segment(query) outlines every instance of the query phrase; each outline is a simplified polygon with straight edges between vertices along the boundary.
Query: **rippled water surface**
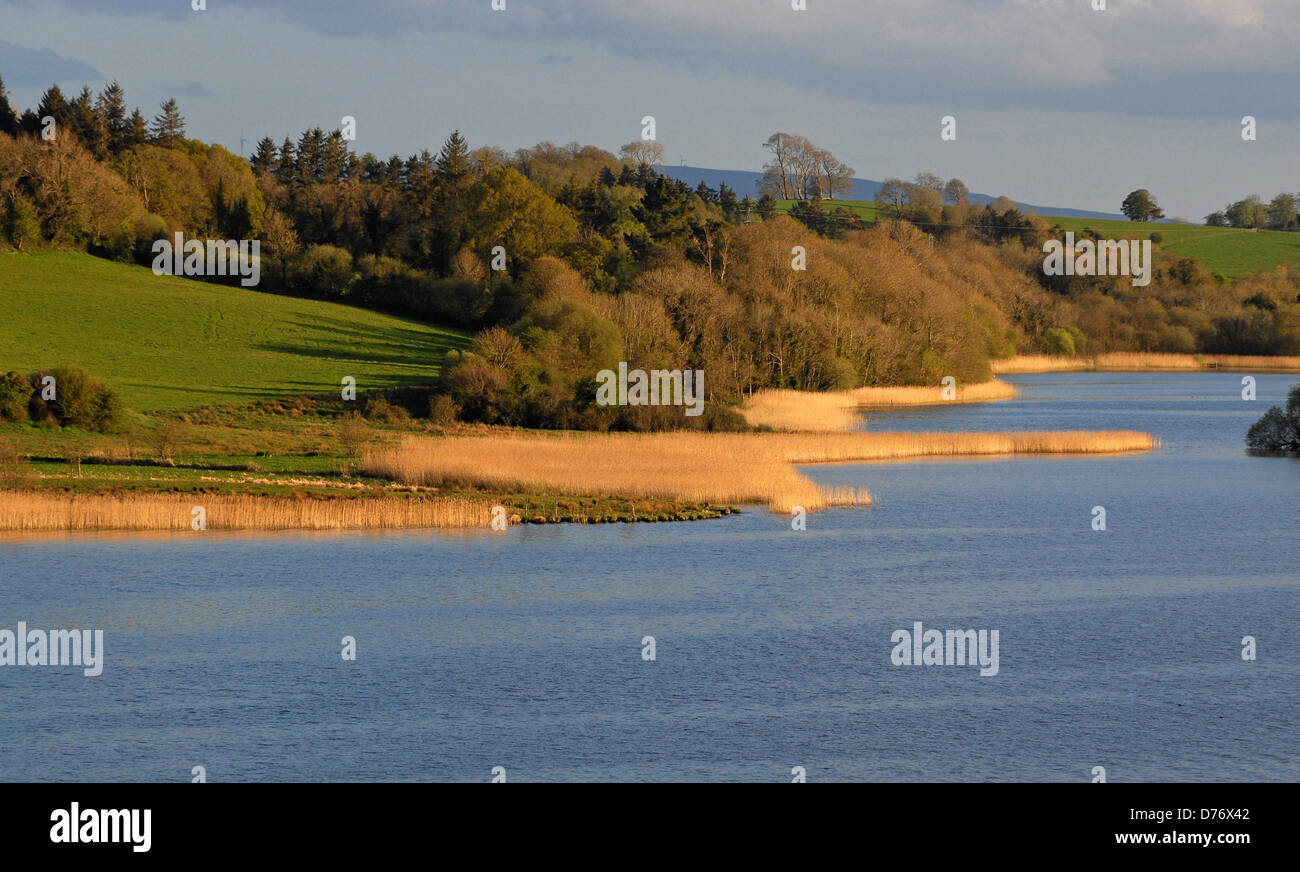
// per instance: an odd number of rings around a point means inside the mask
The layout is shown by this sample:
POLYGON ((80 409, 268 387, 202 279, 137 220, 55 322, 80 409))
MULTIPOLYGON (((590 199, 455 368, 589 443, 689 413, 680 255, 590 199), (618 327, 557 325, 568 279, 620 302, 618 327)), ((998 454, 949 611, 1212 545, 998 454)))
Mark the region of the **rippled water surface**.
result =
POLYGON ((0 667, 0 779, 184 781, 201 764, 210 780, 488 780, 497 765, 513 780, 788 780, 799 765, 811 780, 1090 780, 1092 766, 1105 765, 1109 780, 1300 780, 1300 545, 1300 461, 1246 456, 1244 430, 1298 377, 1259 374, 1257 402, 1240 399, 1240 374, 1069 374, 1011 376, 1023 391, 1016 401, 867 417, 871 430, 1130 428, 1152 432, 1164 442, 1153 454, 1071 459, 1035 458, 812 467, 805 471, 821 482, 869 487, 874 506, 813 514, 804 533, 764 510, 691 524, 521 527, 508 532, 80 537, 0 541, 0 626, 103 628, 107 665, 97 678, 72 668, 0 667), (974 667, 894 666, 890 634, 916 621, 928 627, 999 630, 999 674, 984 678, 974 667), (339 657, 344 635, 357 639, 357 661, 339 657), (1106 509, 1107 531, 1091 530, 1093 506, 1106 509), (1240 657, 1246 635, 1258 640, 1258 660, 1240 657), (641 659, 644 636, 656 638, 656 660, 641 659))

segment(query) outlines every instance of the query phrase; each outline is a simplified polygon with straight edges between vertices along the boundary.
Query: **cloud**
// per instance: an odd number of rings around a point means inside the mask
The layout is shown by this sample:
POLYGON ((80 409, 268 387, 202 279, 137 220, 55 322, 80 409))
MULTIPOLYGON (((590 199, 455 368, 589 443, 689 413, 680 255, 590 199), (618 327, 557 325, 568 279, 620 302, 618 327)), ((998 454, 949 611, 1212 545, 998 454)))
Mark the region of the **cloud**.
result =
POLYGON ((103 81, 104 77, 96 69, 81 61, 62 57, 47 48, 36 50, 12 43, 0 41, 0 75, 8 85, 47 85, 57 82, 69 82, 74 81, 82 83, 103 81))
MULTIPOLYGON (((406 31, 459 32, 549 46, 596 45, 621 57, 657 62, 704 76, 718 74, 787 81, 805 89, 885 104, 931 104, 952 109, 1056 108, 1077 111, 1102 110, 1129 114, 1219 116, 1252 112, 1276 118, 1300 118, 1300 103, 1293 96, 1300 65, 1294 47, 1300 40, 1300 16, 1294 15, 1294 0, 1110 0, 1106 11, 1097 11, 1085 0, 809 0, 807 11, 794 11, 781 0, 566 0, 506 0, 506 11, 493 11, 487 0, 370 0, 361 16, 351 0, 284 0, 272 7, 252 0, 224 0, 201 15, 237 17, 253 9, 331 36, 396 35, 406 31)), ((175 18, 177 5, 142 0, 118 0, 117 10, 175 18)), ((67 8, 96 10, 100 0, 60 0, 67 8)), ((567 54, 553 50, 542 62, 557 62, 567 54)))
POLYGON ((538 59, 538 63, 545 65, 560 65, 573 63, 573 58, 569 55, 548 54, 538 59))

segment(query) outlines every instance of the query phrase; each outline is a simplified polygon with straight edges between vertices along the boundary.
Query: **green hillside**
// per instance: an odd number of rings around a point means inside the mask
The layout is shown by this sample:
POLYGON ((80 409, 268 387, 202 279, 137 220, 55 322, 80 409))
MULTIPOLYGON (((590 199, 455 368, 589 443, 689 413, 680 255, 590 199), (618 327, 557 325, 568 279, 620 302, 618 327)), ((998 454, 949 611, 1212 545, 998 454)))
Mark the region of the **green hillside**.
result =
POLYGON ((464 334, 362 309, 153 274, 149 269, 120 264, 77 253, 22 254, 0 252, 0 371, 62 366, 82 368, 114 388, 132 411, 183 409, 212 404, 240 404, 276 397, 337 392, 344 376, 354 376, 359 391, 425 382, 436 376, 446 351, 468 343, 464 334))
MULTIPOLYGON (((1065 217, 1041 215, 1049 225, 1060 225, 1064 230, 1078 233, 1087 227, 1108 239, 1149 238, 1152 233, 1160 234, 1161 240, 1156 247, 1158 253, 1194 258, 1213 273, 1235 280, 1284 263, 1300 266, 1300 233, 1165 223, 1135 223, 1123 220, 1065 217)), ((833 200, 822 203, 829 213, 839 208, 847 208, 869 224, 881 218, 881 207, 874 202, 833 200)), ((777 201, 778 212, 789 212, 795 201, 777 201)))
POLYGON ((1137 223, 1125 221, 1043 216, 1049 223, 1077 233, 1085 228, 1091 228, 1105 238, 1149 238, 1152 233, 1158 234, 1162 240, 1155 246, 1158 252, 1193 258, 1212 272, 1221 274, 1230 279, 1237 279, 1285 263, 1300 266, 1300 233, 1165 223, 1137 223))

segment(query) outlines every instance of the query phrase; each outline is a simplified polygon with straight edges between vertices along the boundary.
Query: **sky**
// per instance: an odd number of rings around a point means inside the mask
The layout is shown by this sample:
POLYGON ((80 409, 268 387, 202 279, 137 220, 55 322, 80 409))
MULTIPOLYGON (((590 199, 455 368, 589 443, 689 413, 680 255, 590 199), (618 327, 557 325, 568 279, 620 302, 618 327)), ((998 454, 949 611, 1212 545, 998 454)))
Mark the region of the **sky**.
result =
POLYGON ((612 151, 641 136, 643 116, 652 115, 669 163, 757 172, 769 156, 762 144, 775 131, 799 134, 830 150, 863 178, 912 177, 921 171, 962 179, 972 190, 1040 204, 1116 212, 1128 191, 1145 186, 1170 216, 1195 220, 1249 194, 1300 193, 1300 0, 803 0, 718 0, 504 0, 504 10, 487 0, 206 0, 197 12, 191 0, 0 0, 0 75, 18 107, 33 107, 53 81, 67 92, 117 79, 149 118, 169 95, 177 97, 193 137, 249 153, 263 135, 280 141, 310 127, 337 128, 345 115, 357 118, 355 150, 385 156, 437 149, 455 128, 475 147, 494 144, 509 151, 543 142, 592 144, 612 151), (956 118, 956 140, 939 138, 943 116, 956 118), (1242 117, 1256 118, 1257 140, 1242 140, 1242 117))

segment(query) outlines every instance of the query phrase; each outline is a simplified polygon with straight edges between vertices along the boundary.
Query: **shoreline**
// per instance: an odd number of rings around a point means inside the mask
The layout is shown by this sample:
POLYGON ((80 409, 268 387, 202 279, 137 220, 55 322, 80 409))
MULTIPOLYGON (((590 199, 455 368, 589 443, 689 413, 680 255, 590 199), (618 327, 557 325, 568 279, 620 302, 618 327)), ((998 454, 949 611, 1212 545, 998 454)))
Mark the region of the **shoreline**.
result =
POLYGON ((860 432, 817 434, 745 433, 503 433, 441 437, 407 436, 398 447, 378 450, 363 461, 367 472, 406 488, 376 496, 299 497, 201 492, 80 492, 0 490, 0 536, 101 532, 310 531, 491 528, 493 505, 505 507, 507 525, 562 523, 647 523, 714 519, 741 511, 740 506, 765 506, 774 513, 872 504, 866 488, 822 486, 803 475, 796 467, 939 459, 985 459, 1021 456, 1102 456, 1158 450, 1159 439, 1137 431, 1022 431, 987 433, 880 433, 860 432))
POLYGON ((995 375, 1025 374, 1055 372, 1207 372, 1219 371, 1238 372, 1300 373, 1300 356, 1263 356, 1118 352, 1075 357, 1061 357, 1045 355, 1019 355, 1006 359, 993 361, 992 365, 995 375))
POLYGON ((845 391, 817 392, 790 390, 765 390, 756 392, 741 406, 741 413, 751 425, 776 431, 815 433, 854 431, 861 411, 903 409, 992 402, 1012 399, 1020 393, 1014 385, 994 379, 990 381, 960 385, 954 384, 950 390, 941 385, 927 386, 865 387, 845 391))

